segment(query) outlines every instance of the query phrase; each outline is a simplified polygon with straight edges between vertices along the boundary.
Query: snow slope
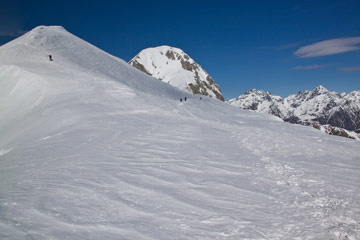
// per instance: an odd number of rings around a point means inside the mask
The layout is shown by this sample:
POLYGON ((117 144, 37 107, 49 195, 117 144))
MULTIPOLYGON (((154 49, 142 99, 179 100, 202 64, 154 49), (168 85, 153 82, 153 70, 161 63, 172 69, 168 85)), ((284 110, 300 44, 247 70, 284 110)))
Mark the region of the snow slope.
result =
POLYGON ((179 103, 178 98, 186 93, 142 73, 121 60, 106 53, 77 38, 60 27, 47 27, 41 26, 0 48, 0 239, 360 239, 360 150, 357 143, 348 139, 327 136, 314 129, 285 123, 270 115, 244 111, 211 98, 199 98, 188 93, 188 102, 179 103), (48 60, 48 53, 54 57, 53 63, 48 60))
POLYGON ((176 87, 194 94, 200 94, 216 98, 224 102, 224 98, 221 93, 220 87, 216 84, 212 78, 204 69, 182 50, 178 48, 167 46, 160 46, 153 48, 148 48, 143 50, 132 59, 129 64, 137 68, 147 74, 176 87))

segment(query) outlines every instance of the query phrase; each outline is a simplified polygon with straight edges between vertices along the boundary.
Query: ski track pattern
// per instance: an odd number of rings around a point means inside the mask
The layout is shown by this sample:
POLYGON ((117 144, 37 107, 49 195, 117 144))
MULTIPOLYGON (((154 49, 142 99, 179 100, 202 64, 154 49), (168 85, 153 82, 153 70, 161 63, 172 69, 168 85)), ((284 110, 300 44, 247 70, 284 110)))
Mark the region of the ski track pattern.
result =
MULTIPOLYGON (((261 159, 266 170, 266 175, 275 181, 278 187, 273 189, 274 194, 280 195, 284 193, 291 193, 292 197, 288 199, 279 201, 279 203, 291 209, 300 216, 306 213, 306 217, 314 221, 314 228, 320 227, 329 232, 334 239, 357 239, 360 233, 359 220, 360 222, 359 212, 358 208, 351 209, 351 205, 358 206, 360 200, 354 197, 350 199, 352 202, 348 202, 349 199, 343 199, 343 193, 336 189, 329 183, 319 179, 314 173, 309 174, 295 161, 301 158, 306 158, 308 154, 301 152, 290 155, 285 149, 289 143, 285 142, 281 139, 275 139, 272 137, 266 137, 266 133, 260 132, 263 136, 261 142, 251 141, 248 139, 242 139, 242 145, 245 146, 261 159), (275 152, 280 153, 283 158, 275 157, 271 157, 275 152)), ((349 191, 356 192, 358 187, 346 186, 349 191)), ((322 151, 320 147, 318 151, 322 151)))
MULTIPOLYGON (((312 240, 314 236, 304 236, 304 229, 319 228, 317 237, 334 237, 334 239, 346 239, 359 233, 357 221, 349 210, 348 202, 344 200, 325 183, 307 175, 300 165, 293 161, 301 154, 287 155, 289 151, 281 148, 281 140, 263 137, 259 143, 256 137, 256 129, 249 129, 223 124, 219 129, 214 123, 204 120, 198 125, 187 124, 195 117, 185 117, 173 124, 160 124, 161 120, 154 117, 151 122, 143 120, 138 112, 122 117, 122 126, 118 125, 116 119, 105 124, 95 118, 93 123, 103 125, 102 137, 96 133, 90 134, 79 129, 74 132, 61 132, 38 140, 44 142, 41 152, 32 151, 28 153, 34 161, 26 163, 27 178, 18 183, 7 194, 11 195, 14 202, 2 202, 3 209, 10 208, 12 213, 28 211, 26 197, 21 194, 23 189, 31 189, 38 195, 34 210, 39 224, 49 221, 64 226, 64 233, 70 230, 75 233, 72 239, 80 239, 83 234, 91 239, 104 235, 109 237, 120 236, 124 239, 131 239, 136 231, 136 236, 142 239, 177 239, 181 238, 214 239, 281 239, 286 237, 312 240), (79 154, 60 159, 53 159, 51 163, 44 160, 54 144, 63 143, 58 151, 66 153, 66 148, 75 148, 79 154), (228 146, 230 151, 235 147, 242 150, 233 154, 217 146, 227 138, 231 129, 234 146, 228 146), (269 148, 267 141, 275 142, 275 149, 283 155, 281 159, 272 157, 273 148, 269 148), (93 236, 85 235, 90 229, 104 229, 93 236), (216 140, 212 135, 207 135, 207 127, 218 132, 216 140), (158 229, 153 228, 153 220, 157 221, 158 229), (200 142, 199 135, 208 141, 200 142), (90 209, 98 209, 97 214, 93 213, 90 209), (119 143, 109 145, 109 141, 119 143), (69 211, 66 205, 72 205, 69 211), (137 134, 131 132, 136 128, 137 134), (267 226, 270 221, 273 227, 267 226), (284 217, 291 214, 291 218, 284 217)), ((31 219, 7 218, 7 211, 2 211, 7 226, 18 228, 33 238, 42 238, 41 232, 31 233, 31 219)))

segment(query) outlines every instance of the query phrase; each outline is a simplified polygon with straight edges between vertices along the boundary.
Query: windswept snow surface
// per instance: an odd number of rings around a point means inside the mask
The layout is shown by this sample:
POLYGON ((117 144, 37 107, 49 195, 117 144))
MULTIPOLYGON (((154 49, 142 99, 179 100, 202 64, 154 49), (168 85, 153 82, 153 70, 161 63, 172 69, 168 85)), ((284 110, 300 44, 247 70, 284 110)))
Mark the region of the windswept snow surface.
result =
POLYGON ((357 142, 344 138, 325 135, 312 128, 285 123, 269 115, 245 111, 210 98, 188 94, 144 74, 116 58, 75 37, 60 27, 39 27, 0 49, 0 239, 240 239, 360 239, 360 150, 357 142), (186 95, 189 100, 180 104, 178 99, 186 95), (48 53, 54 57, 53 63, 48 60, 48 53))

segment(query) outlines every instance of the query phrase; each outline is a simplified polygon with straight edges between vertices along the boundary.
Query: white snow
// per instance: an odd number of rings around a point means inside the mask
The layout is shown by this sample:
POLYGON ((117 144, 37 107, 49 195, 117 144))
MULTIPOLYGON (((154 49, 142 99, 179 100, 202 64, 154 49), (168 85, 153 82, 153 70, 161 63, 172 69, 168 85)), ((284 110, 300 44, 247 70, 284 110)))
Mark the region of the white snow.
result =
POLYGON ((41 26, 0 48, 0 239, 302 239, 360 239, 360 150, 357 142, 344 138, 325 135, 314 129, 282 122, 269 115, 245 111, 213 99, 189 94, 148 76, 130 66, 125 62, 104 52, 77 38, 60 27, 41 26), (179 103, 181 96, 188 96, 188 102, 179 103), (48 53, 54 57, 53 63, 48 60, 48 53))

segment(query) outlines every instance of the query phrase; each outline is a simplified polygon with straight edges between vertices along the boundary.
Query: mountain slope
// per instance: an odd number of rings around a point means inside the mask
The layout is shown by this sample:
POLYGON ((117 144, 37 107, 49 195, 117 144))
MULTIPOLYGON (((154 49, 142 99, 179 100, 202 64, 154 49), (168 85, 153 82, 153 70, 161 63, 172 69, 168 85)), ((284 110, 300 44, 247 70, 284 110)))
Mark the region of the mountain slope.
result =
POLYGON ((128 63, 147 74, 172 85, 195 94, 200 94, 213 97, 218 99, 224 102, 224 98, 222 95, 219 87, 205 70, 188 55, 180 49, 167 46, 161 46, 159 47, 144 49, 128 63))
POLYGON ((260 90, 253 90, 245 92, 244 94, 235 99, 228 100, 230 104, 243 109, 249 109, 258 112, 271 114, 281 118, 286 121, 306 125, 329 125, 360 133, 360 91, 355 91, 348 94, 344 93, 341 95, 335 92, 331 92, 322 86, 320 86, 310 91, 303 91, 293 95, 291 95, 284 99, 279 96, 273 96, 271 93, 260 90))
POLYGON ((360 194, 360 150, 354 141, 320 134, 317 130, 301 126, 287 124, 270 115, 245 111, 208 97, 199 98, 148 76, 133 68, 126 63, 77 38, 60 27, 46 27, 42 26, 0 48, 0 113, 0 135, 0 239, 287 239, 356 239, 360 237, 360 194), (189 101, 180 104, 178 98, 187 94, 189 101), (55 61, 47 60, 50 53, 55 61))

